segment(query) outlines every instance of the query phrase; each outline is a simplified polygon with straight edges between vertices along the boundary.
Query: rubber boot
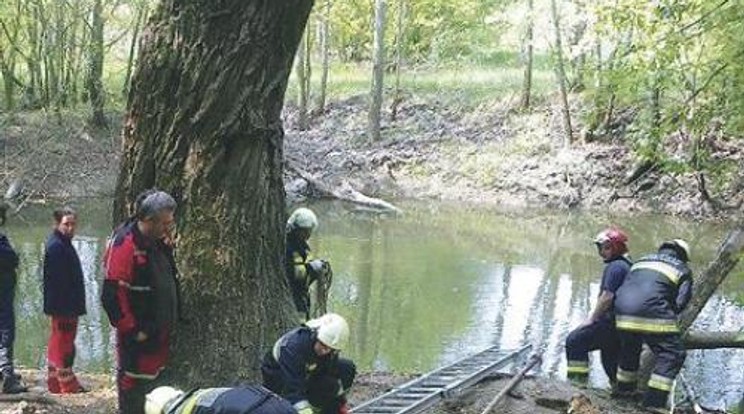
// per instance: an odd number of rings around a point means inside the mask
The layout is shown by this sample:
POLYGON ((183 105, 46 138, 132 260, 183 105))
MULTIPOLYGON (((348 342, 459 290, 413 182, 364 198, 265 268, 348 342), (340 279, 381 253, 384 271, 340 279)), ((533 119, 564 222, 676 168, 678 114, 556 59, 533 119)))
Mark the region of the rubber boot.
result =
POLYGON ((2 392, 5 394, 16 394, 25 392, 29 389, 24 385, 23 385, 19 379, 15 376, 13 372, 7 372, 3 374, 3 381, 2 392))
POLYGON ((663 391, 652 388, 649 388, 644 395, 642 406, 646 411, 654 413, 663 413, 667 414, 670 412, 666 407, 668 396, 668 392, 663 391))

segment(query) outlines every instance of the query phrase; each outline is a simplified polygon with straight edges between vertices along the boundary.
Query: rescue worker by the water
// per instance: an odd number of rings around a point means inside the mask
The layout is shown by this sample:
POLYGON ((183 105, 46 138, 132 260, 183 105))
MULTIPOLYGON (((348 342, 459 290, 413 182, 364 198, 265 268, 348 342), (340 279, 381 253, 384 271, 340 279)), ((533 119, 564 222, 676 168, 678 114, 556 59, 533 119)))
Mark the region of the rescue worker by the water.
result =
POLYGON ((349 326, 343 317, 333 313, 328 313, 286 333, 275 344, 272 350, 264 358, 261 368, 264 386, 288 400, 300 414, 346 414, 349 410, 345 395, 351 386, 356 374, 356 368, 353 361, 339 357, 339 353, 347 343, 349 335, 349 326))
POLYGON ((611 383, 615 382, 620 345, 619 338, 615 326, 613 311, 613 303, 616 291, 623 283, 632 263, 628 255, 628 236, 618 228, 608 228, 597 235, 594 240, 599 256, 603 259, 605 264, 600 284, 600 291, 597 302, 588 318, 579 326, 570 332, 566 340, 567 374, 569 380, 581 386, 587 385, 589 373, 589 352, 599 350, 603 368, 611 383))
POLYGON ((168 357, 170 336, 178 316, 178 295, 175 264, 170 239, 170 228, 173 224, 176 203, 170 195, 162 191, 150 190, 139 196, 135 204, 135 216, 127 221, 114 232, 105 255, 105 267, 106 275, 103 288, 102 301, 111 323, 116 328, 118 369, 117 380, 119 399, 119 414, 138 414, 143 412, 146 394, 158 385, 155 381, 165 366, 168 357))
MULTIPOLYGON (((19 263, 19 259, 6 236, 0 232, 0 378, 2 378, 2 392, 6 394, 15 394, 27 391, 27 387, 20 382, 20 375, 15 372, 13 360, 15 333, 15 322, 14 301, 17 278, 16 270, 19 263)), ((6 223, 6 212, 8 205, 0 202, 0 227, 6 223)))
POLYGON ((81 262, 72 242, 77 224, 77 213, 69 207, 62 207, 53 212, 54 228, 47 240, 45 248, 43 272, 44 313, 50 316, 51 326, 47 350, 48 373, 47 378, 47 387, 50 393, 78 393, 86 391, 78 381, 73 371, 73 365, 76 351, 74 343, 77 332, 79 316, 86 314, 85 289, 81 262))
POLYGON ((162 386, 155 389, 146 396, 145 409, 145 414, 296 414, 295 410, 290 403, 261 386, 246 386, 226 388, 217 388, 197 389, 189 392, 185 392, 169 386, 162 386))
POLYGON ((311 284, 330 271, 330 266, 327 261, 313 258, 311 250, 307 242, 313 231, 318 225, 318 220, 313 211, 307 208, 298 208, 289 217, 286 227, 286 236, 285 273, 291 290, 294 303, 297 311, 302 314, 305 320, 309 319, 310 305, 309 289, 311 284))
POLYGON ((677 322, 678 316, 686 307, 692 295, 692 273, 688 266, 690 251, 689 244, 680 238, 662 243, 657 253, 643 257, 633 265, 623 284, 616 293, 614 306, 615 310, 616 324, 621 340, 621 351, 617 376, 617 390, 615 395, 622 397, 632 395, 636 389, 641 350, 644 342, 656 356, 656 362, 642 403, 649 411, 662 413, 666 411, 667 398, 674 381, 682 366, 686 356, 677 322))

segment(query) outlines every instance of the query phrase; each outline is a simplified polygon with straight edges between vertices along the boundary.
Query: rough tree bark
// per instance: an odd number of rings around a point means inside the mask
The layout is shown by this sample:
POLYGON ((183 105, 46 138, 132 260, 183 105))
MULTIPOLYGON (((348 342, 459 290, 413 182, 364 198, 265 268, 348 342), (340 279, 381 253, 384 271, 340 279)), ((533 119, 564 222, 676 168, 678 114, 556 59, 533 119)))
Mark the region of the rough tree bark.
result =
POLYGON ((177 213, 176 254, 181 274, 183 303, 187 322, 177 326, 169 376, 180 386, 202 386, 257 379, 260 359, 282 331, 294 322, 294 314, 282 269, 284 249, 283 131, 280 116, 294 56, 310 11, 313 0, 193 1, 163 0, 149 21, 134 74, 123 131, 124 148, 113 214, 117 222, 126 214, 138 192, 156 186, 172 193, 179 203, 177 213))
POLYGON ((381 111, 383 93, 385 49, 384 48, 384 36, 386 16, 386 0, 375 0, 374 46, 373 57, 373 72, 370 96, 371 96, 368 117, 368 132, 369 136, 372 140, 379 141, 381 137, 380 133, 381 111))
POLYGON ((86 88, 89 96, 92 113, 91 119, 91 123, 98 127, 106 127, 107 124, 104 112, 104 93, 102 79, 103 74, 104 52, 104 28, 102 0, 95 0, 91 13, 91 39, 90 48, 88 54, 86 88))
POLYGON ((525 65, 524 70, 522 92, 520 102, 520 108, 524 110, 528 109, 530 105, 532 83, 533 65, 534 22, 534 0, 527 0, 528 7, 527 24, 527 28, 525 37, 524 52, 525 65))
POLYGON ((562 41, 560 22, 560 17, 557 6, 557 0, 551 0, 551 8, 555 40, 554 50, 556 61, 556 74, 559 85, 562 106, 561 111, 563 123, 564 135, 564 144, 568 147, 572 142, 572 129, 570 113, 570 109, 568 101, 567 80, 565 65, 563 54, 562 41))

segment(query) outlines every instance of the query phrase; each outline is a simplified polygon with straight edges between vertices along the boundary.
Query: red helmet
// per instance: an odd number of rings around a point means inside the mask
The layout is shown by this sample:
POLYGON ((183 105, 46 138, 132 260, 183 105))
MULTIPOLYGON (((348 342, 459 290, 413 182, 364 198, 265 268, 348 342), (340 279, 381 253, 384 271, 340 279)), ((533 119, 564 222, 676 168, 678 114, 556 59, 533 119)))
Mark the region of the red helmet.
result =
POLYGON ((594 240, 594 243, 598 245, 603 245, 608 244, 614 248, 612 249, 617 249, 623 252, 624 254, 623 250, 627 250, 627 245, 628 237, 623 231, 615 227, 611 227, 604 230, 597 235, 594 240))

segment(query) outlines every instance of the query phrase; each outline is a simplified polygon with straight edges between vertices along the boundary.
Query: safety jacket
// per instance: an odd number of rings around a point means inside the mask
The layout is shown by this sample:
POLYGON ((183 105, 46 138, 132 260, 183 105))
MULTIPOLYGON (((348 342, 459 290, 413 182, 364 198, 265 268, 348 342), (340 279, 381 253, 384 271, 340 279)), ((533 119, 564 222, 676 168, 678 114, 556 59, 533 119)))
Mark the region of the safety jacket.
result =
POLYGON ((286 399, 298 410, 309 407, 308 387, 311 376, 323 374, 334 369, 338 358, 336 352, 323 357, 318 356, 314 350, 314 345, 317 339, 315 330, 305 326, 301 326, 290 331, 281 337, 275 344, 271 353, 264 358, 262 370, 271 376, 277 378, 283 385, 282 396, 286 399))
POLYGON ((167 406, 163 413, 167 414, 292 414, 296 413, 292 405, 265 388, 258 386, 246 386, 234 388, 218 388, 198 389, 185 394, 167 406))
POLYGON ((296 237, 292 231, 287 236, 287 240, 285 260, 285 272, 288 283, 291 289, 292 295, 297 311, 308 313, 310 306, 310 302, 308 290, 310 284, 315 280, 316 276, 309 265, 309 263, 313 258, 312 253, 307 242, 296 237))
POLYGON ((170 322, 177 316, 178 300, 176 273, 171 248, 161 241, 150 240, 139 231, 136 220, 131 220, 115 231, 104 256, 106 273, 102 295, 103 306, 111 323, 117 330, 119 350, 120 367, 129 377, 143 379, 154 379, 163 368, 168 354, 168 334, 170 322), (147 334, 148 339, 143 342, 136 341, 135 336, 141 331, 147 334), (172 284, 158 283, 158 280, 171 280, 172 284), (162 314, 168 315, 165 323, 162 314))
POLYGON ((692 273, 688 266, 682 261, 671 255, 660 253, 646 256, 637 261, 631 268, 629 273, 615 295, 614 306, 617 330, 654 334, 665 334, 678 333, 677 316, 687 305, 692 295, 692 273))

